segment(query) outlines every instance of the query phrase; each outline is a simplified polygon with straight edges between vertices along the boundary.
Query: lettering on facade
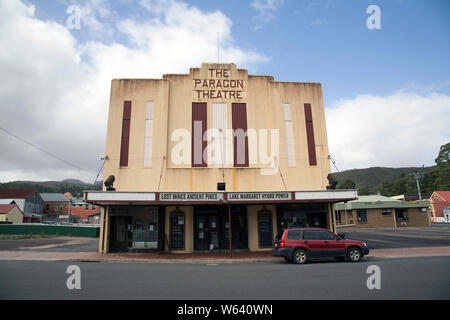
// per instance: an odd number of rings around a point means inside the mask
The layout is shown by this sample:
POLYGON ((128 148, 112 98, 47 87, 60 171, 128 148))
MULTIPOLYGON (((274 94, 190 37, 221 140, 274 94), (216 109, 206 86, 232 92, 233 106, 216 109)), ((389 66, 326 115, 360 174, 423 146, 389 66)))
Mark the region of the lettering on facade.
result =
POLYGON ((159 196, 159 200, 162 201, 216 201, 223 200, 223 194, 221 193, 160 193, 159 196))
POLYGON ((258 192, 256 193, 228 193, 228 200, 231 201, 257 201, 261 200, 268 201, 274 201, 291 200, 291 193, 289 192, 258 192))
POLYGON ((230 79, 230 70, 226 69, 214 69, 210 68, 208 71, 211 78, 209 79, 193 79, 193 84, 195 95, 198 99, 230 99, 241 100, 245 97, 243 96, 244 86, 244 80, 234 79, 230 79))

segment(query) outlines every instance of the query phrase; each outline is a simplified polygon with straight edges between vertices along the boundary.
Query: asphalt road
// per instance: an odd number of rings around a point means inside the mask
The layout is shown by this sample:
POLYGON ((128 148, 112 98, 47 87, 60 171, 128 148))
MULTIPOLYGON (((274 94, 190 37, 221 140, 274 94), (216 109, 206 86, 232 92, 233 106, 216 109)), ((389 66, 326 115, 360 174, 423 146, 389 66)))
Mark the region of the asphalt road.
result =
POLYGON ((0 239, 0 251, 29 251, 40 252, 38 251, 47 252, 98 252, 99 238, 88 238, 66 237, 50 237, 48 238, 36 238, 14 239, 0 239))
POLYGON ((264 263, 240 263, 217 265, 187 264, 118 263, 17 261, 0 261, 0 299, 177 299, 181 300, 220 299, 234 300, 247 299, 273 300, 286 299, 450 299, 450 257, 430 257, 426 258, 370 259, 357 263, 328 261, 324 262, 314 262, 304 265, 288 264, 280 260, 264 263), (65 271, 71 263, 79 266, 81 271, 81 290, 69 290, 65 284, 69 275, 65 271), (380 266, 381 276, 381 289, 368 290, 366 283, 369 276, 366 269, 371 265, 380 266))
POLYGON ((344 233, 348 239, 353 239, 365 241, 370 249, 406 248, 421 247, 450 246, 450 225, 446 224, 426 228, 372 228, 364 229, 338 228, 338 233, 344 233))
MULTIPOLYGON (((427 228, 367 229, 359 229, 339 228, 337 233, 345 233, 347 238, 355 239, 365 241, 371 249, 403 248, 416 247, 450 246, 450 224, 442 224, 427 228)), ((48 238, 18 239, 0 239, 0 251, 8 251, 63 252, 98 252, 99 238, 54 237, 48 238)))

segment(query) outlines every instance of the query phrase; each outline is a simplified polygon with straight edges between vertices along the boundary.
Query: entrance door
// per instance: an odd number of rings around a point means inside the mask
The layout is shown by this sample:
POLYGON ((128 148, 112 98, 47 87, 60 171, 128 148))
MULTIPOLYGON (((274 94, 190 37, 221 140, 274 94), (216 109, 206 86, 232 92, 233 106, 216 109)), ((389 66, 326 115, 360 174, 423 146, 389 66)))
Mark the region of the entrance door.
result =
POLYGON ((112 216, 110 226, 110 237, 109 252, 124 252, 128 251, 128 248, 132 246, 132 234, 131 230, 132 222, 132 216, 112 216))
POLYGON ((205 250, 218 249, 220 248, 219 235, 219 214, 209 214, 203 213, 196 216, 195 235, 195 239, 194 244, 196 250, 205 250))
MULTIPOLYGON (((248 240, 247 217, 246 205, 232 205, 231 208, 231 225, 232 245, 232 249, 248 249, 248 240)), ((228 217, 228 208, 224 217, 224 247, 227 248, 229 247, 229 240, 228 217)))

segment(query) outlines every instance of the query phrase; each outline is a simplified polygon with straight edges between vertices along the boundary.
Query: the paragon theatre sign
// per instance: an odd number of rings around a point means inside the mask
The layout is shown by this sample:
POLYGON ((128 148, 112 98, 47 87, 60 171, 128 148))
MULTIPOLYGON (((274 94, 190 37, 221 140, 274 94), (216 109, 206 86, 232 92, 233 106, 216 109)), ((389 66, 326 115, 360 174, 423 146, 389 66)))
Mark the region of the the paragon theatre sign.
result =
POLYGON ((194 94, 197 99, 229 99, 240 100, 244 99, 245 80, 241 79, 232 79, 231 73, 231 69, 220 69, 208 68, 208 79, 203 79, 197 78, 193 80, 193 86, 194 94))

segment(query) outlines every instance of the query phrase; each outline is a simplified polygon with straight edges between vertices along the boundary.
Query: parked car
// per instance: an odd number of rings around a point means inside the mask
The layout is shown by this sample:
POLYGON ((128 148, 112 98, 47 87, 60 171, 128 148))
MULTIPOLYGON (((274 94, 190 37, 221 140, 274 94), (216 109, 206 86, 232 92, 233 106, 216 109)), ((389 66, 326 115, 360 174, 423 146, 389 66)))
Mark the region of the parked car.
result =
POLYGON ((273 243, 272 255, 284 257, 286 261, 302 264, 306 262, 311 258, 318 258, 333 257, 340 261, 347 259, 352 262, 357 262, 361 260, 363 256, 369 254, 369 249, 366 243, 356 240, 345 239, 343 236, 338 236, 326 229, 310 228, 297 228, 293 229, 285 229, 277 235, 273 243))

